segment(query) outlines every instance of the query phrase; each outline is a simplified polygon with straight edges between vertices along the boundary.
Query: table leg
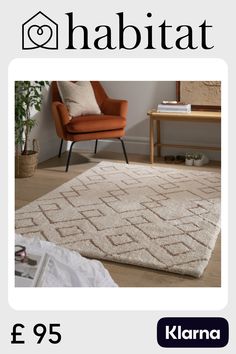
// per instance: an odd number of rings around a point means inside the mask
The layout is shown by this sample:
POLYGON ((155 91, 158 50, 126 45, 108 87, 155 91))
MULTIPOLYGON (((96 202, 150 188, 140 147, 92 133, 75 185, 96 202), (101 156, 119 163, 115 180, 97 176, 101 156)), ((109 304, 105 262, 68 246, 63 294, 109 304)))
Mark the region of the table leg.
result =
POLYGON ((161 127, 160 120, 156 120, 157 128, 157 157, 161 157, 161 146, 158 144, 161 144, 161 127))
POLYGON ((150 163, 153 164, 154 160, 154 121, 150 116, 150 163))

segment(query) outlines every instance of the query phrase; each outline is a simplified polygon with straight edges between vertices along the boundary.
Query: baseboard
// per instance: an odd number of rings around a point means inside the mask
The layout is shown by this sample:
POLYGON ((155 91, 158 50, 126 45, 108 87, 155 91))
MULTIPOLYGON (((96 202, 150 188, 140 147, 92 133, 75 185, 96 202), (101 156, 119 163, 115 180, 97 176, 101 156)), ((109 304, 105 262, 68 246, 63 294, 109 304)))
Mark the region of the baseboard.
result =
MULTIPOLYGON (((125 141, 126 148, 129 152, 130 153, 139 153, 143 155, 145 155, 149 154, 149 144, 148 139, 144 138, 125 137, 124 139, 123 137, 124 143, 125 141)), ((109 140, 108 139, 104 140, 99 140, 98 143, 98 151, 107 150, 105 151, 118 152, 122 152, 122 148, 119 139, 113 139, 109 140)), ((84 141, 86 142, 81 142, 75 145, 76 146, 72 149, 79 151, 80 149, 85 150, 89 150, 93 151, 95 146, 95 141, 84 141)))
MULTIPOLYGON (((126 147, 127 153, 145 155, 149 155, 149 138, 141 137, 125 136, 124 140, 126 147)), ((98 140, 98 151, 104 150, 114 152, 122 152, 121 142, 117 139, 112 140, 98 140)), ((84 150, 85 151, 94 151, 95 141, 84 141, 74 145, 73 150, 78 151, 84 150)), ((217 161, 221 161, 221 155, 220 151, 204 151, 198 150, 198 152, 201 152, 207 155, 210 160, 217 161)), ((188 152, 183 149, 179 148, 162 148, 162 155, 173 154, 184 154, 188 152)), ((186 143, 182 141, 172 141, 172 143, 179 144, 186 143)), ((189 141, 185 144, 191 144, 189 141)), ((212 144, 212 147, 216 146, 212 144)), ((202 144, 197 144, 200 146, 202 144)), ((197 143, 192 143, 193 144, 197 143)))

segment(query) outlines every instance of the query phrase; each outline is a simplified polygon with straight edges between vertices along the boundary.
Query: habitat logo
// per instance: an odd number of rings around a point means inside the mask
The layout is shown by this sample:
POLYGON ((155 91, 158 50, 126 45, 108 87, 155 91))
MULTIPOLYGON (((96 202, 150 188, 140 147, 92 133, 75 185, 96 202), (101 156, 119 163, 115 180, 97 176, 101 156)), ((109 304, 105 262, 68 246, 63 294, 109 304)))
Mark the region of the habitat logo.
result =
POLYGON ((25 50, 40 48, 48 49, 52 50, 53 49, 58 49, 58 24, 40 11, 23 23, 22 28, 22 49, 25 50))
MULTIPOLYGON (((93 49, 101 51, 105 50, 114 51, 128 51, 140 48, 153 51, 178 49, 179 50, 196 50, 201 49, 206 50, 210 50, 214 48, 213 41, 213 27, 205 20, 196 25, 184 24, 174 25, 165 19, 159 19, 159 13, 146 12, 143 16, 143 21, 140 21, 139 25, 133 24, 131 15, 121 11, 109 16, 110 25, 105 23, 99 24, 95 23, 89 24, 85 24, 79 13, 68 12, 64 14, 62 19, 63 23, 63 39, 65 42, 63 46, 65 50, 89 50, 93 49)), ((53 20, 41 11, 40 11, 22 24, 22 50, 39 49, 58 50, 58 24, 53 20)))

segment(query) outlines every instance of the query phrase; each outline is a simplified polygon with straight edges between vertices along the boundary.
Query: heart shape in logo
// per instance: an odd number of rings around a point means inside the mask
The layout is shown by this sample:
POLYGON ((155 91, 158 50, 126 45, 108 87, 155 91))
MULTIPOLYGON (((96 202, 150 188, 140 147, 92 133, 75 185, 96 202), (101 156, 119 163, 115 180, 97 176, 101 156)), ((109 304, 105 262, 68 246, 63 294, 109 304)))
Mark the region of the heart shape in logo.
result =
POLYGON ((51 27, 47 25, 41 25, 43 26, 36 25, 32 25, 32 26, 28 28, 28 36, 32 43, 37 47, 42 47, 42 48, 51 40, 53 33, 53 31, 51 27))

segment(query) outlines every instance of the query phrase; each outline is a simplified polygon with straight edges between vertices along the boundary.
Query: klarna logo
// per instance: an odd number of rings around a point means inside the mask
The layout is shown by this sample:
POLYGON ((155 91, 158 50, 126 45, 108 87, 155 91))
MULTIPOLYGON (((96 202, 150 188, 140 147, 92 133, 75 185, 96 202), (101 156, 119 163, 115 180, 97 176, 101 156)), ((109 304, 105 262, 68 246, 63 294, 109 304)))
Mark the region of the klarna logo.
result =
POLYGON ((229 336, 229 325, 226 319, 218 317, 166 317, 159 320, 157 324, 157 342, 160 346, 164 347, 177 348, 192 347, 190 348, 199 347, 209 348, 216 347, 223 347, 228 344, 229 336))
MULTIPOLYGON (((85 23, 78 12, 75 13, 71 12, 65 13, 63 20, 66 24, 66 37, 64 34, 64 25, 63 28, 63 41, 65 37, 67 42, 63 45, 65 50, 88 50, 95 49, 100 51, 105 50, 115 51, 116 50, 128 51, 140 48, 153 51, 158 50, 170 50, 174 49, 185 50, 203 50, 210 50, 214 48, 213 39, 213 26, 209 24, 206 19, 201 20, 199 25, 193 27, 189 24, 182 24, 175 26, 170 23, 166 20, 160 19, 157 15, 150 12, 145 13, 142 20, 139 25, 130 23, 129 16, 124 12, 117 12, 109 16, 109 21, 112 21, 113 25, 101 24, 93 26, 85 23)), ((40 10, 22 24, 22 50, 29 50, 38 49, 57 50, 59 47, 59 28, 57 22, 40 10)))

